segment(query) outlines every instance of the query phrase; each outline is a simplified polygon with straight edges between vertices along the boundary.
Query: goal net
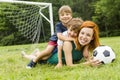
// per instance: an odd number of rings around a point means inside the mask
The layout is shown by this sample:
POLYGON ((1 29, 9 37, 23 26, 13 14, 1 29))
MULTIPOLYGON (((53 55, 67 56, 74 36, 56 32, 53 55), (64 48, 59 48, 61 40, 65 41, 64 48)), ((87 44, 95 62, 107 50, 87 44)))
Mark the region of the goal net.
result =
POLYGON ((0 8, 3 12, 4 11, 5 14, 10 23, 12 23, 21 33, 22 35, 23 33, 23 36, 31 40, 32 40, 33 43, 38 43, 39 41, 41 32, 42 32, 44 39, 45 37, 44 31, 45 25, 43 28, 44 23, 43 25, 43 19, 42 21, 43 17, 50 25, 51 36, 53 34, 54 34, 53 18, 52 9, 52 5, 51 3, 35 2, 23 1, 7 0, 0 0, 0 8), (43 12, 42 13, 43 9, 47 9, 47 12, 50 14, 46 16, 45 16, 43 12))

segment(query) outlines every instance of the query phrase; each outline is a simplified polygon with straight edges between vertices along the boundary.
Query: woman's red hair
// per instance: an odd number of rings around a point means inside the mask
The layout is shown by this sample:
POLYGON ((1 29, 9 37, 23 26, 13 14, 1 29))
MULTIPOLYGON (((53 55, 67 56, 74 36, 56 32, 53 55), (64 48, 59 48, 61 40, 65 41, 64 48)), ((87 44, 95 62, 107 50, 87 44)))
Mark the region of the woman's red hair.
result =
MULTIPOLYGON (((82 28, 92 28, 94 33, 93 34, 93 39, 89 44, 89 49, 90 51, 94 49, 98 46, 100 45, 99 38, 99 29, 97 25, 97 24, 92 21, 84 21, 80 27, 80 32, 82 28)), ((80 49, 81 47, 80 43, 79 43, 78 39, 76 39, 76 43, 77 45, 76 49, 80 49)))

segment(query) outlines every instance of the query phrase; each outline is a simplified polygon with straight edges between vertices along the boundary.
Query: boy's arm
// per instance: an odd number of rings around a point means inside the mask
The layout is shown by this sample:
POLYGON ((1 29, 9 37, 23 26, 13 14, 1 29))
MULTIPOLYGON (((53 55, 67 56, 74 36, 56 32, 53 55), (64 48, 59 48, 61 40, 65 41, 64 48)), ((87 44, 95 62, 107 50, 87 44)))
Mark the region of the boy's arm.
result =
POLYGON ((65 41, 74 41, 74 38, 64 36, 64 35, 61 34, 63 33, 57 33, 58 40, 59 39, 65 41))

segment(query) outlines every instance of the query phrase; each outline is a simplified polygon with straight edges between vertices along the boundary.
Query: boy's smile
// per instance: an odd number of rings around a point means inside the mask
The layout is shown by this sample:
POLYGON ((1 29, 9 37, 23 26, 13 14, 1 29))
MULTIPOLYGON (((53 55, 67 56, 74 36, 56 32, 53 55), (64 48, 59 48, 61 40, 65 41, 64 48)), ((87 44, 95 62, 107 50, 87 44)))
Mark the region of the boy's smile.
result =
POLYGON ((68 23, 72 18, 72 17, 71 13, 69 13, 63 12, 63 13, 59 15, 59 17, 60 21, 64 24, 68 23))

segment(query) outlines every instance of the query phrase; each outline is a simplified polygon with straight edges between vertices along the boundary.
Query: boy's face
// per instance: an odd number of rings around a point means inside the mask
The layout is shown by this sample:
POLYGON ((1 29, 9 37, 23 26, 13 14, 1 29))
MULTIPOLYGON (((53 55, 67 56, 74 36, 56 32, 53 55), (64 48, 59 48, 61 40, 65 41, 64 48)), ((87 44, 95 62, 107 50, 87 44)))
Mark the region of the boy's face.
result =
POLYGON ((69 27, 68 32, 68 36, 73 38, 77 37, 78 32, 74 30, 71 30, 69 27))
POLYGON ((60 14, 59 15, 59 20, 64 24, 65 24, 71 20, 72 18, 72 17, 71 13, 62 12, 64 13, 60 14))

